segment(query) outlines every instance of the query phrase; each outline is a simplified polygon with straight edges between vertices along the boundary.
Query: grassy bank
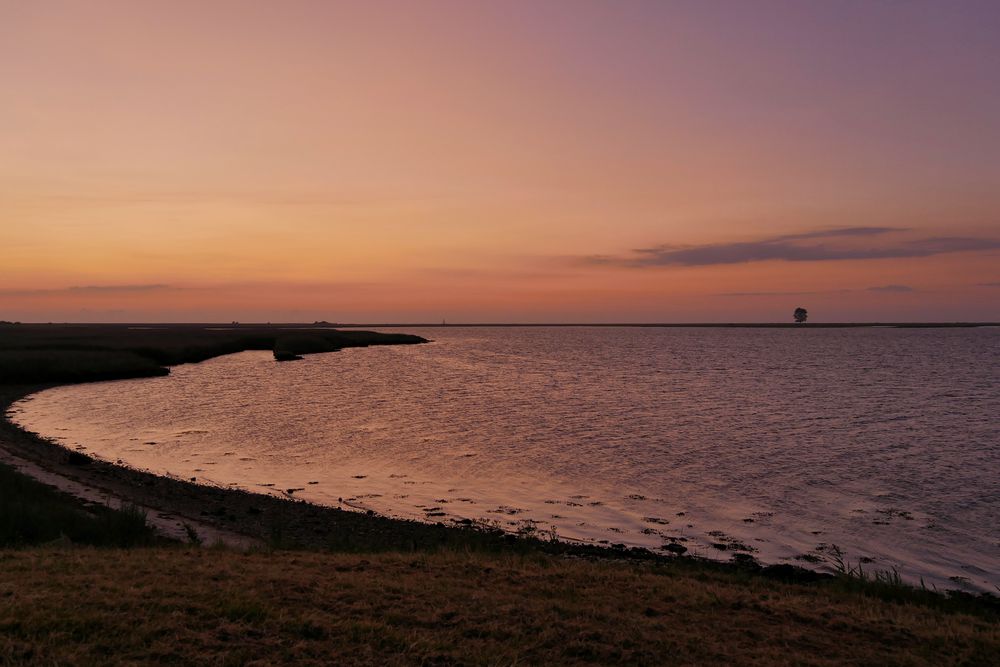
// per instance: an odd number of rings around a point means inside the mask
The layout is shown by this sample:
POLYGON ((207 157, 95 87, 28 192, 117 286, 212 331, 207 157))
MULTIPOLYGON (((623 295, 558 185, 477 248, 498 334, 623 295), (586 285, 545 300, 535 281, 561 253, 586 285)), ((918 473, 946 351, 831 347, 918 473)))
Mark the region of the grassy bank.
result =
POLYGON ((133 508, 119 511, 98 505, 82 506, 80 502, 21 474, 6 465, 0 464, 0 547, 32 545, 59 541, 98 546, 129 547, 151 544, 155 541, 155 535, 147 525, 144 514, 133 508))
POLYGON ((272 664, 641 664, 842 665, 993 665, 1000 654, 1000 625, 986 618, 888 602, 835 590, 772 582, 723 572, 685 572, 651 566, 634 567, 551 558, 448 553, 430 554, 337 555, 306 553, 240 554, 226 551, 175 549, 100 551, 99 549, 0 551, 0 663, 29 661, 45 664, 123 664, 127 663, 272 664))
POLYGON ((206 360, 217 356, 248 350, 263 350, 292 355, 321 352, 331 352, 350 347, 424 343, 424 338, 405 334, 389 334, 367 331, 342 331, 322 328, 246 325, 221 328, 196 325, 160 325, 145 327, 132 327, 125 325, 7 325, 0 326, 0 385, 78 382, 151 376, 166 374, 168 366, 206 360))

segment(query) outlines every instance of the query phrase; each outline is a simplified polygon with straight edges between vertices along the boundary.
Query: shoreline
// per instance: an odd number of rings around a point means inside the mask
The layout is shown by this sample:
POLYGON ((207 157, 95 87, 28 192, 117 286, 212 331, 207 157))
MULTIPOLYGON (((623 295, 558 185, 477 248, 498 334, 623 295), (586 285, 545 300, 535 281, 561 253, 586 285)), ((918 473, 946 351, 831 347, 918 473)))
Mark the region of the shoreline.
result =
POLYGON ((241 330, 187 325, 134 329, 126 325, 15 325, 0 327, 0 373, 7 369, 6 382, 0 379, 0 458, 27 475, 76 497, 84 507, 96 499, 108 499, 115 506, 134 504, 146 510, 164 534, 187 536, 207 545, 217 540, 242 547, 259 546, 362 551, 410 551, 452 547, 481 550, 526 551, 663 561, 669 557, 643 549, 619 549, 525 538, 471 524, 451 525, 384 516, 369 510, 344 509, 233 487, 214 486, 154 473, 87 456, 23 429, 7 418, 12 404, 31 394, 53 387, 84 382, 140 378, 168 374, 170 367, 250 350, 269 350, 302 355, 375 345, 416 344, 429 342, 416 335, 323 329, 291 332, 278 326, 254 326, 241 330), (20 377, 29 381, 10 382, 20 377))
MULTIPOLYGON (((641 547, 629 548, 527 538, 471 525, 451 525, 384 516, 371 511, 348 510, 231 487, 209 486, 94 459, 20 428, 6 417, 11 404, 35 392, 81 380, 69 380, 0 385, 0 454, 6 451, 11 461, 18 459, 21 472, 43 474, 59 488, 78 497, 84 506, 96 498, 109 498, 118 505, 134 504, 146 510, 163 533, 206 544, 220 542, 243 549, 260 547, 361 552, 438 550, 442 548, 546 554, 625 561, 640 561, 762 573, 769 577, 802 582, 832 579, 836 576, 790 564, 762 564, 753 557, 721 561, 690 555, 660 554, 641 547), (189 528, 198 536, 193 540, 189 528)), ((233 349, 231 345, 196 351, 190 362, 254 348, 233 349)), ((965 591, 941 591, 950 594, 977 597, 965 591)), ((126 377, 107 378, 99 375, 93 379, 122 379, 126 377)), ((299 349, 304 354, 319 350, 299 349)))
MULTIPOLYGON (((727 560, 673 552, 659 553, 644 547, 596 544, 561 538, 557 541, 522 537, 511 532, 469 524, 449 524, 394 517, 344 503, 349 509, 313 503, 305 500, 253 491, 236 486, 220 486, 193 482, 90 457, 18 426, 8 418, 8 410, 17 401, 62 383, 0 388, 0 462, 74 497, 85 507, 96 502, 114 508, 135 506, 146 512, 149 524, 162 536, 183 543, 210 546, 218 544, 241 551, 280 549, 366 553, 435 551, 441 549, 528 554, 534 553, 592 560, 658 564, 737 572, 797 583, 809 583, 840 578, 838 574, 794 564, 765 562, 742 552, 727 560)), ((988 605, 996 604, 996 596, 989 592, 973 592, 957 589, 924 590, 905 582, 898 583, 916 593, 986 600, 988 605)))
MULTIPOLYGON (((592 584, 581 572, 588 567, 632 583, 642 578, 692 587, 680 604, 684 608, 727 585, 740 600, 746 595, 800 601, 808 608, 816 599, 839 600, 871 612, 937 614, 940 619, 963 617, 987 626, 1000 616, 1000 599, 995 594, 914 587, 885 572, 828 574, 790 564, 766 565, 752 558, 718 561, 690 555, 660 554, 641 548, 623 548, 544 540, 481 528, 428 523, 324 506, 232 488, 212 487, 132 469, 96 459, 86 463, 72 462, 74 451, 21 429, 6 418, 7 410, 14 401, 55 384, 0 388, 0 464, 6 456, 20 456, 64 484, 56 487, 73 494, 73 484, 96 489, 119 502, 140 507, 172 529, 176 545, 103 550, 80 545, 67 552, 65 542, 38 545, 28 550, 0 547, 0 558, 18 558, 17 553, 31 553, 30 560, 68 557, 79 566, 95 557, 105 568, 110 561, 126 569, 150 559, 173 564, 185 560, 205 561, 199 554, 230 567, 238 557, 241 581, 247 558, 265 568, 275 561, 304 570, 312 578, 329 576, 329 566, 353 583, 372 563, 405 562, 400 574, 411 576, 431 568, 437 569, 434 581, 448 581, 460 590, 471 571, 489 575, 495 567, 509 568, 508 581, 520 582, 532 567, 554 582, 584 576, 573 585, 579 591, 592 584), (457 558, 465 563, 456 573, 448 563, 457 558), (201 548, 219 546, 222 550, 201 548)), ((738 600, 732 607, 738 615, 748 609, 738 600)), ((280 601, 268 598, 277 609, 288 603, 283 595, 280 601)), ((648 619, 649 606, 631 612, 648 619)), ((208 578, 199 590, 212 590, 208 578)), ((608 599, 608 590, 600 590, 601 599, 608 599)), ((73 569, 58 568, 59 576, 73 569)))
POLYGON ((1000 328, 1000 322, 877 322, 787 323, 783 322, 769 323, 765 322, 757 323, 624 323, 443 323, 339 323, 328 326, 345 329, 362 328, 550 328, 697 328, 712 328, 813 329, 868 328, 924 329, 955 328, 1000 328))
MULTIPOLYGON (((0 462, 78 499, 84 505, 104 501, 114 507, 133 504, 145 510, 153 519, 152 523, 164 536, 191 542, 189 528, 198 534, 197 542, 209 545, 219 542, 238 549, 273 548, 350 551, 421 551, 452 547, 488 551, 541 552, 558 555, 665 563, 679 559, 638 548, 620 548, 518 537, 513 534, 466 525, 451 525, 390 517, 368 510, 344 509, 232 487, 211 486, 140 470, 83 455, 31 432, 25 431, 8 419, 7 411, 17 400, 59 384, 42 384, 0 388, 0 462)), ((811 580, 831 576, 796 567, 797 577, 811 580)), ((691 556, 683 560, 702 561, 691 556)))
POLYGON ((89 480, 70 477, 55 471, 35 461, 14 454, 0 441, 0 462, 17 472, 74 499, 86 510, 92 507, 101 506, 120 511, 137 510, 143 513, 147 524, 160 536, 176 542, 194 541, 208 545, 222 545, 239 550, 248 550, 262 546, 261 542, 240 533, 185 516, 180 516, 164 508, 138 504, 122 495, 101 487, 89 480))

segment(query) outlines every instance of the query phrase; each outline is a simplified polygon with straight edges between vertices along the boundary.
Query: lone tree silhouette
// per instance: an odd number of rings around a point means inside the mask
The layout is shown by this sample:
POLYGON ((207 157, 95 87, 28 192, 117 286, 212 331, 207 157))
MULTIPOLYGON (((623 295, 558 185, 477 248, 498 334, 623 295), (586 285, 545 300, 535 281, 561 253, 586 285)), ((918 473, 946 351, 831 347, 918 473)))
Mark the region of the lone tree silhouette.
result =
POLYGON ((805 308, 799 307, 794 310, 794 319, 797 324, 806 323, 808 316, 808 312, 805 308))

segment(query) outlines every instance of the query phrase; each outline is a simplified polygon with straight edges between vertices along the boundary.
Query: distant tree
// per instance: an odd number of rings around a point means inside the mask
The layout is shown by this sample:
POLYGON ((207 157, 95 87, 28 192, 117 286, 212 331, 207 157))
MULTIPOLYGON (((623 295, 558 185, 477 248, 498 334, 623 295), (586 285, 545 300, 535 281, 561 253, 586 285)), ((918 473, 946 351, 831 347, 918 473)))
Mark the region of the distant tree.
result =
POLYGON ((808 312, 805 308, 799 307, 795 309, 793 316, 796 323, 800 324, 806 322, 808 317, 808 312))

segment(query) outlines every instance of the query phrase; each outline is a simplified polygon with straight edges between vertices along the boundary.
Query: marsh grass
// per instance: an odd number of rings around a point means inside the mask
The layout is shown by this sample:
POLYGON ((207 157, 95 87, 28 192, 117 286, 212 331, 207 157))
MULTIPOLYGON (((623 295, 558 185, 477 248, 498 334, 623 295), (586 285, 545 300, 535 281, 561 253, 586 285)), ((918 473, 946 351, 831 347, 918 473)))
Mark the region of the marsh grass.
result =
POLYGON ((133 505, 118 510, 101 506, 92 506, 84 509, 77 500, 24 476, 8 466, 0 464, 0 546, 29 546, 55 541, 99 546, 132 547, 154 543, 154 532, 147 523, 145 513, 133 505))
POLYGON ((838 545, 830 545, 829 556, 833 567, 838 576, 845 580, 863 583, 873 583, 891 587, 910 587, 902 578, 898 570, 894 567, 887 569, 872 568, 865 570, 860 559, 856 565, 852 565, 843 550, 838 545))
POLYGON ((165 367, 178 364, 203 361, 214 357, 246 350, 286 350, 296 353, 330 352, 347 347, 390 344, 409 344, 425 342, 422 338, 405 334, 259 326, 247 326, 223 329, 193 325, 164 325, 155 327, 135 328, 123 325, 36 325, 0 326, 0 384, 76 382, 162 375, 168 372, 165 367))
POLYGON ((972 594, 957 590, 940 591, 935 587, 927 587, 922 579, 917 587, 904 579, 896 568, 865 568, 860 560, 853 566, 840 548, 833 544, 829 552, 830 560, 837 575, 828 583, 831 587, 849 593, 895 603, 914 604, 936 609, 983 615, 1000 620, 1000 598, 991 594, 972 594))
POLYGON ((7 383, 60 382, 71 382, 116 379, 165 375, 168 371, 153 360, 128 351, 105 350, 34 349, 30 350, 0 350, 0 379, 7 383))

